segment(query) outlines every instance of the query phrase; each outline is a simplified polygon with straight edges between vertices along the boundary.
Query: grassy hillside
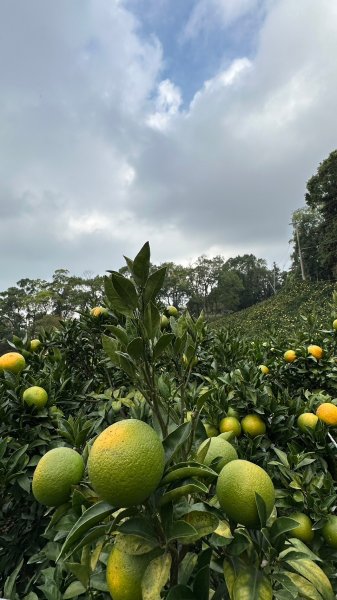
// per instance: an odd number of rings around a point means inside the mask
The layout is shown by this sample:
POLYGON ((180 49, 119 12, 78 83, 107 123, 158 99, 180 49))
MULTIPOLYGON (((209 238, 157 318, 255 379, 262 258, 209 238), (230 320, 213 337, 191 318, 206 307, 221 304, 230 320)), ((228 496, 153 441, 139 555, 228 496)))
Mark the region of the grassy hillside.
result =
MULTIPOLYGON (((253 338, 262 338, 266 335, 275 335, 289 337, 303 328, 324 329, 331 329, 332 323, 332 293, 336 287, 334 283, 323 282, 317 283, 297 281, 288 284, 272 298, 241 311, 228 315, 212 323, 212 327, 217 328, 223 327, 235 329, 235 333, 253 338)), ((337 306, 334 311, 337 313, 337 306)))

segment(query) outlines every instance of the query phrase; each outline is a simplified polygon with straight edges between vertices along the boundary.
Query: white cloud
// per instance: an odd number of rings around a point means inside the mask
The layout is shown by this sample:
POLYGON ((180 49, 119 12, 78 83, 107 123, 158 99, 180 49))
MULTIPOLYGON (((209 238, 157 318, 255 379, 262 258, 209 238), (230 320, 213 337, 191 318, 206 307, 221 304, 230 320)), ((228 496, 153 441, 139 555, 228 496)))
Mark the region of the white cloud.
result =
POLYGON ((155 103, 155 111, 146 119, 149 126, 159 130, 165 130, 171 119, 173 117, 177 114, 182 103, 182 98, 181 93, 178 87, 174 85, 175 84, 168 79, 159 82, 157 96, 155 103))
MULTIPOLYGON (((147 238, 151 242, 154 261, 192 259, 203 253, 223 252, 228 256, 247 251, 283 263, 287 252, 291 212, 303 203, 305 183, 318 165, 336 146, 337 64, 337 5, 334 0, 273 0, 264 4, 269 8, 259 34, 256 55, 248 59, 241 55, 203 84, 188 108, 182 109, 182 93, 175 81, 163 75, 165 60, 160 43, 152 36, 146 37, 125 3, 108 0, 69 1, 33 0, 26 4, 16 0, 3 0, 0 10, 0 66, 2 91, 0 101, 0 255, 4 258, 2 288, 24 276, 48 277, 53 269, 63 266, 77 272, 120 267, 122 254, 133 255, 147 238)), ((226 26, 253 10, 253 1, 221 2, 207 2, 226 26)), ((195 32, 206 24, 201 17, 195 21, 195 32)))

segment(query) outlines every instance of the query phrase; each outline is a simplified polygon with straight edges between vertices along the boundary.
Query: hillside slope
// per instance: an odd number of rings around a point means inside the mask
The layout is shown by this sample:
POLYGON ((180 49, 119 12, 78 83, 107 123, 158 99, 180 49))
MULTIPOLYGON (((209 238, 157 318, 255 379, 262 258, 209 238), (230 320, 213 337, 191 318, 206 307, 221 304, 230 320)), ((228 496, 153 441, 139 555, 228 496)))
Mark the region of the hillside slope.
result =
POLYGON ((303 328, 307 329, 311 326, 320 329, 331 329, 332 321, 332 293, 336 288, 336 284, 328 282, 315 283, 311 282, 294 281, 286 284, 284 288, 271 298, 241 311, 226 316, 213 322, 210 327, 217 329, 223 327, 234 329, 236 333, 252 338, 258 338, 275 333, 279 335, 290 336, 303 328))

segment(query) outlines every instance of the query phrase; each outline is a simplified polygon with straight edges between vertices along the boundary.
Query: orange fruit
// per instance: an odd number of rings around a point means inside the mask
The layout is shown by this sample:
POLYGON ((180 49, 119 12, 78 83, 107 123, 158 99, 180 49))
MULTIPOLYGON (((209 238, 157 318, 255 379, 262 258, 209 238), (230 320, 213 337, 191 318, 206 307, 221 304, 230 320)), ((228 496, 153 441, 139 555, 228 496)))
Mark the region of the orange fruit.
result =
POLYGON ((265 374, 269 374, 269 368, 265 365, 261 364, 260 366, 259 364, 259 367, 262 373, 265 374))
POLYGON ((322 421, 328 425, 336 426, 337 424, 337 406, 329 402, 321 404, 317 409, 316 412, 317 417, 322 421))
POLYGON ((296 355, 295 351, 291 350, 287 350, 284 354, 284 360, 287 362, 292 362, 296 360, 297 359, 297 355, 296 355))
POLYGON ((290 531, 289 532, 289 537, 294 537, 304 542, 304 543, 309 544, 313 541, 314 536, 314 532, 312 528, 312 522, 309 517, 305 514, 300 512, 296 512, 288 516, 298 522, 298 526, 290 531))
POLYGON ((318 416, 313 413, 307 412, 309 413, 303 413, 299 416, 297 420, 297 424, 300 430, 304 432, 306 431, 306 428, 315 429, 316 425, 318 421, 318 416))
POLYGON ((169 320, 166 315, 161 315, 160 321, 160 325, 162 329, 165 329, 169 324, 170 323, 169 320))
POLYGON ((312 355, 314 357, 318 360, 322 358, 323 354, 323 350, 320 346, 314 345, 309 345, 307 349, 308 354, 312 355))
POLYGON ((38 339, 32 339, 30 343, 30 350, 33 352, 37 351, 40 347, 42 344, 42 342, 38 339))
POLYGON ((198 454, 204 448, 206 444, 209 444, 207 452, 202 462, 207 466, 211 466, 211 463, 217 458, 221 459, 214 468, 218 472, 229 462, 238 458, 237 452, 233 446, 227 441, 218 437, 211 437, 210 440, 206 440, 202 442, 198 449, 198 454))
POLYGON ((268 517, 271 513, 275 503, 275 491, 272 481, 267 473, 262 468, 255 464, 245 460, 238 459, 230 462, 224 466, 219 475, 216 488, 216 495, 222 509, 229 518, 236 522, 251 528, 259 528, 260 526, 255 493, 259 494, 265 502, 268 517))
POLYGON ((14 374, 18 374, 25 368, 26 364, 25 358, 19 353, 15 352, 6 353, 0 357, 0 369, 14 374))
POLYGON ((125 552, 120 549, 117 542, 114 546, 108 558, 106 574, 107 583, 109 591, 113 600, 143 600, 141 585, 143 576, 147 567, 153 558, 153 552, 149 552, 141 555, 132 555, 125 552))
POLYGON ((32 491, 36 500, 42 504, 48 506, 58 506, 65 503, 70 496, 72 486, 80 482, 84 472, 84 463, 82 457, 73 449, 66 447, 58 447, 47 452, 40 460, 34 472, 32 486, 32 491))
POLYGON ((241 426, 239 421, 236 417, 230 416, 229 416, 222 419, 221 420, 219 424, 220 433, 233 432, 233 436, 234 436, 238 437, 241 433, 241 426))
POLYGON ((101 307, 102 306, 98 306, 93 308, 92 308, 90 312, 91 316, 97 318, 105 315, 109 313, 108 312, 107 308, 101 307))
POLYGON ((334 330, 337 330, 337 317, 333 322, 333 323, 332 325, 334 330))
POLYGON ((169 316, 177 317, 178 315, 178 310, 175 306, 171 305, 169 306, 167 306, 165 310, 169 316))
POLYGON ((134 419, 127 419, 115 423, 104 430, 96 439, 89 454, 88 465, 89 478, 94 489, 99 496, 114 506, 119 507, 127 507, 140 504, 152 494, 162 478, 165 462, 164 448, 156 432, 149 425, 142 421, 134 419))
POLYGON ((259 415, 255 414, 249 414, 244 417, 241 421, 241 426, 243 431, 249 435, 250 437, 254 437, 265 434, 266 430, 266 426, 264 421, 259 415))
POLYGON ((337 549, 337 516, 335 515, 330 515, 327 522, 323 527, 322 530, 322 534, 324 539, 328 545, 336 549, 337 549))
POLYGON ((35 406, 38 408, 43 408, 48 401, 48 395, 45 389, 41 387, 37 386, 33 386, 26 389, 23 394, 23 398, 24 402, 30 406, 35 406))

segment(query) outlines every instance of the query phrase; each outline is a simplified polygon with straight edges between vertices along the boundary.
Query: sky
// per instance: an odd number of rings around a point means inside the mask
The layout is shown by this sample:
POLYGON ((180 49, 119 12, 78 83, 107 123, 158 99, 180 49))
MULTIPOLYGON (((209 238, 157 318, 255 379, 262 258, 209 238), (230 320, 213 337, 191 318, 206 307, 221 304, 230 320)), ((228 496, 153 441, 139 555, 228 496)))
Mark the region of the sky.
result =
POLYGON ((66 268, 73 274, 100 273, 123 266, 123 254, 133 257, 148 239, 155 265, 165 261, 188 264, 201 255, 231 257, 249 252, 287 269, 290 265, 291 212, 303 206, 306 183, 318 166, 337 146, 337 2, 333 0, 130 0, 0 0, 0 291, 24 277, 50 279, 55 269, 66 268))

